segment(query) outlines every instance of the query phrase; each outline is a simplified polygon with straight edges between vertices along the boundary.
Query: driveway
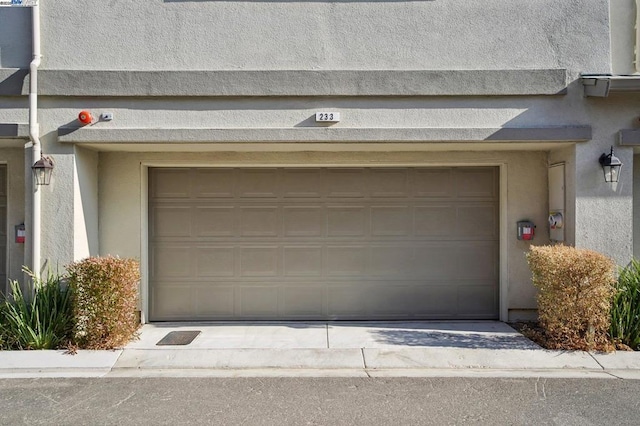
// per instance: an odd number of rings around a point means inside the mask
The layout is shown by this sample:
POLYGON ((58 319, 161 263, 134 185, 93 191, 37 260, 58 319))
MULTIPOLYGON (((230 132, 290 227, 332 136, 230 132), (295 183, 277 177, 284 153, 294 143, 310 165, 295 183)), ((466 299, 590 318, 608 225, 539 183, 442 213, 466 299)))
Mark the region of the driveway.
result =
POLYGON ((231 323, 227 322, 213 323, 156 323, 144 325, 141 330, 140 339, 129 344, 125 349, 168 349, 172 348, 191 349, 320 349, 413 348, 518 349, 539 349, 541 348, 504 323, 495 321, 469 322, 465 321, 453 322, 424 322, 279 322, 231 323), (157 346, 158 342, 169 333, 177 331, 200 331, 199 335, 188 345, 180 346, 157 346))

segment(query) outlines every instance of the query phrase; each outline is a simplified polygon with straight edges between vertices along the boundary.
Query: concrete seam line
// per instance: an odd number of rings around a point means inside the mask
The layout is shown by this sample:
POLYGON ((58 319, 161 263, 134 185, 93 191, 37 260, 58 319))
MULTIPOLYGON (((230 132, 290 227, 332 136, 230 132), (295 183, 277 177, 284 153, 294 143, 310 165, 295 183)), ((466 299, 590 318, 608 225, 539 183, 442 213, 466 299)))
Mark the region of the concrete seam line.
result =
POLYGON ((120 349, 120 353, 115 360, 109 369, 109 372, 112 371, 124 353, 124 348, 122 349, 120 349))
POLYGON ((606 370, 602 364, 597 360, 591 352, 587 352, 592 358, 601 368, 602 370, 606 370))
MULTIPOLYGON (((364 350, 364 348, 360 348, 361 350, 362 360, 363 364, 363 368, 364 368, 366 372, 367 367, 368 369, 367 365, 364 350)), ((368 371, 367 374, 368 375, 369 375, 368 371)))
POLYGON ((326 346, 328 350, 330 348, 329 331, 329 324, 327 323, 325 324, 326 330, 326 346))
POLYGON ((625 380, 623 379, 625 378, 616 375, 609 371, 605 370, 604 372, 609 375, 617 379, 625 380))

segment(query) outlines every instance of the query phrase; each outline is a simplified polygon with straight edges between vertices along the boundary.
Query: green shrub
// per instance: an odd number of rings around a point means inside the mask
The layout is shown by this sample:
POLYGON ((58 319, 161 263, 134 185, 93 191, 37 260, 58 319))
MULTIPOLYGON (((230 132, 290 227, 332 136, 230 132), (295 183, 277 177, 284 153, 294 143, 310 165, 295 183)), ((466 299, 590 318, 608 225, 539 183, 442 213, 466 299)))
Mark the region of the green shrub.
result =
POLYGON ((597 252, 564 246, 532 247, 526 258, 533 275, 533 283, 539 290, 537 299, 539 320, 550 348, 559 349, 598 350, 611 350, 612 346, 609 336, 611 303, 615 290, 615 266, 612 260, 597 252))
POLYGON ((36 278, 29 271, 25 271, 32 276, 34 292, 32 296, 24 295, 17 281, 11 282, 11 294, 0 303, 0 346, 5 349, 54 349, 69 346, 73 323, 72 318, 71 291, 64 285, 60 276, 49 273, 44 279, 36 278))
POLYGON ((620 272, 616 287, 616 293, 613 300, 611 314, 611 325, 610 332, 611 336, 615 341, 628 346, 632 349, 637 351, 640 350, 640 261, 634 259, 629 265, 620 272))
POLYGON ((79 348, 94 349, 111 349, 125 345, 134 337, 139 324, 139 318, 137 312, 137 285, 140 278, 139 263, 133 259, 124 259, 109 256, 88 258, 74 263, 68 266, 69 283, 74 295, 73 308, 75 321, 74 332, 74 339, 79 348))

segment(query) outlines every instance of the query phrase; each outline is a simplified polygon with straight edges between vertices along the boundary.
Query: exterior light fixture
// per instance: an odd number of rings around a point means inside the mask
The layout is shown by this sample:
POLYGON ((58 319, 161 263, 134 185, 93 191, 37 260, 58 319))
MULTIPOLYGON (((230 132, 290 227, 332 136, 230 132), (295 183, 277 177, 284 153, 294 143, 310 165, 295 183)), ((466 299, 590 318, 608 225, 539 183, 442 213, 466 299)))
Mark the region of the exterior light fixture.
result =
POLYGON ((35 162, 32 167, 34 181, 36 185, 49 185, 50 183, 52 172, 54 167, 52 159, 49 157, 41 157, 41 159, 35 162))
POLYGON ((605 180, 606 183, 614 182, 618 182, 619 178, 620 171, 623 164, 614 154, 613 147, 611 147, 611 151, 608 155, 603 153, 599 159, 600 165, 602 166, 605 180))

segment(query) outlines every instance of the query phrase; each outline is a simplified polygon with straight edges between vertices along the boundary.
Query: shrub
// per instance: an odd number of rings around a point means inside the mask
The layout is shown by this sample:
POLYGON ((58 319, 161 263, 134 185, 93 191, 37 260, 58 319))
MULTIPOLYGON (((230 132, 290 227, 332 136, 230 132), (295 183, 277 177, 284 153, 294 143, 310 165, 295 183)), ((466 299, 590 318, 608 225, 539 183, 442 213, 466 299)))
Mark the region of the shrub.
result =
POLYGON ((25 296, 22 291, 18 282, 11 282, 11 292, 9 297, 0 302, 0 347, 7 349, 53 349, 68 346, 70 342, 73 323, 72 318, 71 291, 62 283, 62 277, 49 273, 44 279, 36 278, 29 270, 24 271, 31 276, 34 288, 33 296, 25 296))
POLYGON ((75 320, 74 333, 75 341, 79 348, 94 349, 110 349, 123 346, 133 338, 139 325, 139 319, 137 313, 137 284, 140 278, 139 263, 133 259, 124 259, 109 256, 88 258, 74 263, 68 266, 69 282, 74 294, 73 307, 75 320))
POLYGON ((616 293, 613 300, 611 314, 611 324, 610 333, 612 338, 617 342, 625 345, 636 351, 640 350, 640 261, 634 259, 629 265, 620 272, 616 287, 616 293))
POLYGON ((537 299, 540 324, 544 330, 549 347, 553 349, 601 350, 611 350, 612 346, 609 337, 611 303, 614 293, 615 271, 613 261, 605 256, 593 251, 563 246, 532 247, 526 258, 533 275, 533 283, 539 290, 537 299))

